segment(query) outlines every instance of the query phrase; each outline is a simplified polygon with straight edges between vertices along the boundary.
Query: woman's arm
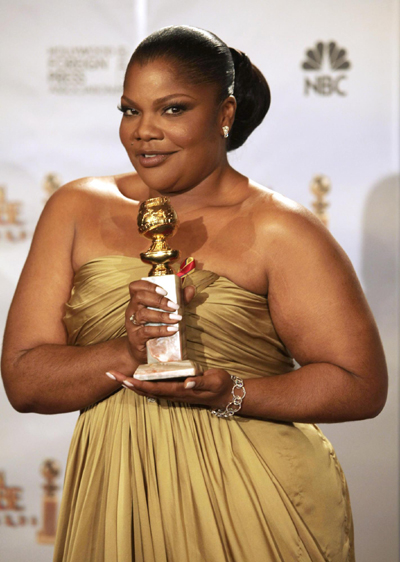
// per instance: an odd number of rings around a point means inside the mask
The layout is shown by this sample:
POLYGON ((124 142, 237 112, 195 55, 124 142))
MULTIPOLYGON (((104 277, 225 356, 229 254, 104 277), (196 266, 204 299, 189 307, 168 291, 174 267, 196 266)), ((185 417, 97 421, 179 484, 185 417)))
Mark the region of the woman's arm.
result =
POLYGON ((122 372, 129 376, 135 369, 127 351, 126 337, 107 342, 85 347, 49 344, 38 345, 31 349, 21 351, 15 354, 12 361, 12 353, 5 351, 2 370, 5 388, 11 404, 18 411, 23 413, 32 412, 44 414, 64 413, 81 409, 106 397, 120 387, 103 375, 114 361, 119 364, 122 372))
POLYGON ((256 380, 248 382, 249 398, 242 412, 252 415, 292 421, 317 422, 335 422, 374 417, 381 411, 385 403, 387 394, 387 370, 382 346, 375 322, 353 268, 347 256, 327 230, 312 214, 304 210, 281 213, 274 224, 266 228, 268 252, 269 304, 272 320, 279 336, 301 366, 300 370, 281 376, 267 378, 259 387, 256 380))
MULTIPOLYGON (((2 360, 2 374, 7 395, 14 408, 22 412, 33 412, 49 414, 77 410, 89 405, 113 393, 121 386, 103 375, 112 367, 116 367, 122 373, 129 376, 145 359, 145 343, 148 338, 167 334, 164 327, 135 328, 127 319, 126 324, 128 336, 86 347, 68 346, 66 330, 62 320, 66 303, 70 297, 74 273, 72 262, 77 223, 88 218, 85 213, 93 212, 95 198, 78 181, 59 190, 49 201, 39 221, 28 257, 19 281, 10 310, 5 333, 2 360)), ((168 300, 156 293, 156 286, 151 284, 143 289, 143 281, 131 285, 131 305, 139 294, 148 305, 174 312, 167 306, 168 300)), ((163 322, 177 322, 163 318, 163 322)))
POLYGON ((86 195, 75 183, 64 187, 49 200, 38 223, 27 260, 23 269, 10 310, 5 331, 2 359, 2 374, 7 395, 13 407, 22 412, 56 413, 77 410, 112 393, 117 387, 112 381, 100 376, 115 360, 123 373, 130 374, 134 369, 125 338, 85 349, 67 346, 67 334, 63 323, 64 305, 69 300, 73 279, 72 255, 76 222, 74 220, 86 195))
MULTIPOLYGON (((313 216, 304 210, 283 210, 274 219, 263 222, 262 242, 269 281, 269 304, 271 316, 278 334, 301 366, 298 370, 283 375, 269 376, 259 379, 246 379, 245 384, 247 394, 240 413, 247 416, 286 421, 318 423, 347 421, 375 417, 384 408, 387 392, 387 371, 382 347, 377 328, 350 261, 324 226, 313 216)), ((226 406, 231 398, 232 383, 226 371, 211 369, 204 376, 187 380, 195 386, 188 390, 183 383, 170 384, 142 382, 131 378, 126 379, 139 394, 189 402, 220 408, 226 406)), ((114 372, 120 382, 125 379, 114 372)))

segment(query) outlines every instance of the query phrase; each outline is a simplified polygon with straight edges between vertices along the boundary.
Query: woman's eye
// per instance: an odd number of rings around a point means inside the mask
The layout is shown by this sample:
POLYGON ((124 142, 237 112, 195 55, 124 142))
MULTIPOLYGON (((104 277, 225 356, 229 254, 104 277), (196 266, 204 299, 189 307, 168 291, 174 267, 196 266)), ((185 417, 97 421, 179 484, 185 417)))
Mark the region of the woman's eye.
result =
POLYGON ((137 115, 138 112, 135 109, 124 106, 118 106, 118 110, 122 112, 124 115, 125 116, 130 116, 137 115))
POLYGON ((172 105, 174 106, 169 106, 169 107, 165 109, 165 113, 171 115, 171 114, 174 115, 182 113, 186 108, 186 106, 182 105, 172 105))

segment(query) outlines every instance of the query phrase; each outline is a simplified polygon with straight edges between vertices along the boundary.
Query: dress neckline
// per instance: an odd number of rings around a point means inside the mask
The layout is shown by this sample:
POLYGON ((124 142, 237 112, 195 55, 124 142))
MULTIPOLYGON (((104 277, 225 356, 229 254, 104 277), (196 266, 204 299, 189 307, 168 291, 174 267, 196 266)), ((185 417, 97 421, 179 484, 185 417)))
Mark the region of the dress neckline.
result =
MULTIPOLYGON (((141 266, 147 266, 136 256, 131 256, 116 254, 112 254, 108 255, 105 255, 92 258, 80 266, 74 274, 75 279, 81 271, 83 269, 94 262, 99 261, 113 259, 121 259, 132 260, 140 263, 141 266)), ((224 280, 231 284, 235 287, 247 293, 264 300, 267 300, 267 296, 258 294, 237 284, 228 278, 210 270, 206 269, 200 269, 196 268, 187 274, 188 276, 196 273, 197 272, 202 272, 215 275, 220 279, 224 280)))

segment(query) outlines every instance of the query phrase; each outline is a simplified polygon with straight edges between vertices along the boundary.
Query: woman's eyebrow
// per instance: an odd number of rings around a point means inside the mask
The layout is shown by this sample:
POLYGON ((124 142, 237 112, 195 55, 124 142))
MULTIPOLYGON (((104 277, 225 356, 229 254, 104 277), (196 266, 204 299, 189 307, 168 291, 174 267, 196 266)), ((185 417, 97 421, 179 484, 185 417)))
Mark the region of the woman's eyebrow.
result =
MULTIPOLYGON (((193 99, 197 99, 185 93, 175 93, 164 97, 156 99, 154 102, 154 105, 159 104, 166 102, 170 99, 180 96, 180 97, 184 96, 193 99)), ((123 99, 129 103, 136 106, 136 102, 135 102, 127 97, 127 96, 123 95, 122 98, 123 99)))

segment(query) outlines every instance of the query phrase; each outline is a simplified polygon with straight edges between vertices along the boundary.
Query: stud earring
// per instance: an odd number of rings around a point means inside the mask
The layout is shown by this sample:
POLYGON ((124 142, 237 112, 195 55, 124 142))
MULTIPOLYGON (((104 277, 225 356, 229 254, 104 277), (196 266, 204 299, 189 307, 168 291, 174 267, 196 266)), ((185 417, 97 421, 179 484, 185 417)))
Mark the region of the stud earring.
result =
POLYGON ((227 126, 223 126, 222 129, 223 130, 223 134, 224 138, 228 138, 229 134, 229 127, 227 126))

